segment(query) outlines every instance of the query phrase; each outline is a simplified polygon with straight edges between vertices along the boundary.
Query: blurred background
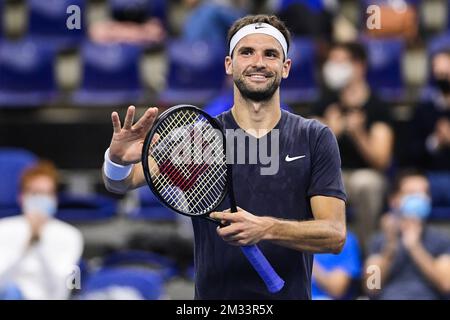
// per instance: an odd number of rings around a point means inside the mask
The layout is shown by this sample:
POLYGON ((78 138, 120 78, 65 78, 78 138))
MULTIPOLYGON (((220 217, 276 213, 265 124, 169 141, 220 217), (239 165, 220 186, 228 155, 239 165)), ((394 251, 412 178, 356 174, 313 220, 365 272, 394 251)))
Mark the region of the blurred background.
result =
MULTIPOLYGON (((130 104, 135 105, 140 116, 149 105, 164 108, 180 103, 194 104, 216 115, 232 106, 231 83, 225 76, 223 62, 227 51, 226 32, 234 20, 247 14, 275 14, 285 21, 293 36, 289 54, 293 61, 291 75, 282 84, 281 99, 284 107, 305 117, 315 117, 329 125, 337 136, 341 150, 345 183, 349 198, 347 217, 352 232, 351 264, 348 269, 346 287, 341 291, 325 288, 326 270, 331 271, 343 261, 324 258, 322 264, 330 266, 314 270, 317 274, 318 298, 366 298, 363 267, 365 259, 375 252, 369 244, 373 233, 386 230, 378 226, 384 212, 406 210, 392 199, 398 194, 418 194, 395 186, 399 172, 411 167, 420 170, 411 176, 423 175, 428 184, 422 192, 430 198, 429 208, 421 222, 450 236, 450 10, 448 0, 341 0, 203 0, 0 0, 0 219, 0 224, 24 211, 17 195, 26 192, 19 182, 24 170, 33 166, 42 158, 52 161, 57 167, 59 187, 57 191, 58 209, 54 217, 79 231, 82 237, 83 249, 76 262, 81 276, 81 288, 71 288, 65 297, 74 299, 99 298, 191 299, 193 295, 193 236, 189 221, 163 208, 146 187, 121 196, 108 193, 103 186, 100 168, 112 134, 110 115, 114 110, 123 115, 130 104), (359 147, 358 133, 366 137, 370 151, 359 147)), ((0 298, 2 281, 6 279, 4 288, 11 288, 10 266, 0 270, 0 298)), ((0 235, 0 255, 7 255, 8 239, 0 235)), ((450 245, 432 251, 434 257, 450 254, 450 245)), ((11 297, 22 289, 16 284, 14 290, 3 290, 11 297)), ((418 279, 425 283, 430 279, 415 269, 418 279)), ((420 203, 410 212, 419 212, 420 203)), ((432 297, 447 294, 445 290, 432 297)), ((22 292, 21 298, 31 298, 22 292)), ((44 294, 37 298, 50 298, 44 294)))

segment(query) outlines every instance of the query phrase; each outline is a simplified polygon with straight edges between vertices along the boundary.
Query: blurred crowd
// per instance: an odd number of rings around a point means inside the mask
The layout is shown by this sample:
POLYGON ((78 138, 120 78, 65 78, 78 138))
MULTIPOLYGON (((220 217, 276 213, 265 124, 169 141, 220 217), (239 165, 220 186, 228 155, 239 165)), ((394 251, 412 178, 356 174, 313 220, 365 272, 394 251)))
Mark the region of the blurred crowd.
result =
MULTIPOLYGON (((247 14, 272 13, 281 17, 295 37, 290 52, 294 68, 281 89, 282 107, 307 117, 316 118, 328 125, 337 137, 341 155, 344 183, 348 197, 347 216, 350 231, 343 251, 340 255, 315 254, 312 295, 314 299, 448 299, 450 295, 450 119, 450 8, 445 0, 365 0, 361 1, 313 0, 84 0, 14 1, 0 0, 0 114, 8 116, 31 107, 55 109, 101 106, 107 108, 150 102, 163 107, 180 102, 197 104, 215 116, 232 105, 232 83, 225 77, 223 67, 227 30, 234 20, 247 14), (72 69, 58 67, 56 60, 70 56, 80 57, 78 84, 64 85, 72 69), (67 30, 67 6, 76 3, 81 9, 81 29, 67 30), (17 22, 22 11, 25 23, 17 22), (58 78, 56 70, 64 70, 58 78)), ((5 146, 21 148, 4 137, 0 145, 0 171, 5 177, 0 184, 0 283, 0 299, 96 299, 135 298, 154 299, 192 297, 171 295, 169 285, 177 292, 180 278, 191 286, 194 272, 191 262, 192 233, 188 221, 177 217, 161 207, 146 188, 118 200, 93 192, 81 196, 58 191, 58 170, 51 162, 39 161, 35 156, 5 146), (139 225, 122 245, 91 254, 86 239, 97 233, 96 241, 111 231, 120 237, 126 221, 139 225), (118 211, 127 213, 127 220, 111 223, 118 211), (103 230, 106 221, 112 227, 103 230)), ((89 118, 90 108, 84 108, 80 122, 89 118)), ((110 120, 105 111, 105 122, 110 120)), ((99 148, 100 157, 105 149, 99 148)))

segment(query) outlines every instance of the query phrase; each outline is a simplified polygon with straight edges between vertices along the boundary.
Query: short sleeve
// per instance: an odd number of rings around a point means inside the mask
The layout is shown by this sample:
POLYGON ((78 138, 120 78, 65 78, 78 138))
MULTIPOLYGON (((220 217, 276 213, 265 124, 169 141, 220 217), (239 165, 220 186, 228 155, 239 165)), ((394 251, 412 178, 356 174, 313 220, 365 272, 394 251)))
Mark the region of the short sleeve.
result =
POLYGON ((307 192, 309 197, 320 195, 335 197, 346 201, 346 196, 341 173, 341 160, 338 145, 335 137, 331 130, 327 127, 323 126, 318 129, 318 134, 316 138, 311 136, 311 138, 316 141, 311 144, 311 175, 310 184, 307 192))

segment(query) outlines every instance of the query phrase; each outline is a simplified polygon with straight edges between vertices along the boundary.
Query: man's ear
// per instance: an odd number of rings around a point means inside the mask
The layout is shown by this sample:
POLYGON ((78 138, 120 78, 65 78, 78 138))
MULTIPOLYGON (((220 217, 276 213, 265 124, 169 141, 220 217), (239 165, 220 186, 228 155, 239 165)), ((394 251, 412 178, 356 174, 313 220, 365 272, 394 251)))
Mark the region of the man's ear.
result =
POLYGON ((224 66, 225 64, 225 71, 227 75, 232 75, 232 58, 230 56, 226 56, 225 59, 224 66))
POLYGON ((292 62, 291 59, 285 59, 287 60, 283 63, 283 67, 282 78, 284 79, 288 78, 292 62))

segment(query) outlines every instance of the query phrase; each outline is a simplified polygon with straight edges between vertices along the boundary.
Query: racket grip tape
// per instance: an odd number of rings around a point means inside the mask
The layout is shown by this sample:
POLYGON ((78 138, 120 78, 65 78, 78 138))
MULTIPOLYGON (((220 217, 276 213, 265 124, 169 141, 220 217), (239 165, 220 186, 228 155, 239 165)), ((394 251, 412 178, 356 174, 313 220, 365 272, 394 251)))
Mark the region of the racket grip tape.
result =
POLYGON ((280 291, 283 287, 285 282, 276 272, 263 254, 260 250, 255 244, 250 246, 242 246, 241 248, 244 254, 265 283, 269 292, 274 293, 280 291))

